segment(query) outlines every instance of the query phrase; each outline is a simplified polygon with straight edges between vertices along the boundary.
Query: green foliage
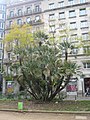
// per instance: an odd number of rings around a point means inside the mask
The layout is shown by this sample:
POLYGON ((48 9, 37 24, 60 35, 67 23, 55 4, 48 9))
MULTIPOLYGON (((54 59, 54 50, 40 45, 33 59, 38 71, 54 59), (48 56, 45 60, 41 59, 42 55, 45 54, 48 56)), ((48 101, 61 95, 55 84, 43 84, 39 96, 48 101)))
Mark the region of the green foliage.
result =
POLYGON ((7 51, 10 50, 15 50, 15 48, 19 49, 20 48, 24 48, 29 46, 31 42, 32 44, 33 42, 33 35, 31 31, 31 26, 27 24, 25 24, 21 26, 19 26, 15 24, 14 25, 13 23, 12 28, 9 33, 9 35, 8 33, 5 37, 4 44, 5 42, 5 48, 7 51))
POLYGON ((34 99, 40 99, 44 101, 49 101, 53 99, 57 94, 59 92, 63 89, 65 88, 69 81, 72 76, 77 73, 78 68, 76 64, 69 61, 62 61, 61 57, 60 50, 59 48, 55 47, 44 42, 45 43, 41 45, 43 46, 30 47, 29 49, 25 50, 26 54, 24 54, 24 59, 22 59, 21 65, 20 67, 22 75, 18 80, 21 85, 29 91, 32 96, 36 98, 34 99))
MULTIPOLYGON (((9 32, 11 33, 6 36, 6 43, 9 42, 10 44, 16 41, 18 41, 18 44, 12 44, 13 48, 13 51, 16 56, 19 56, 18 61, 15 61, 17 62, 11 64, 11 70, 15 70, 18 72, 17 77, 17 79, 21 86, 35 98, 35 99, 43 101, 50 101, 61 91, 65 88, 69 81, 71 77, 75 74, 77 74, 78 69, 79 69, 77 65, 74 63, 73 63, 66 58, 67 59, 63 60, 61 54, 62 49, 61 48, 61 44, 54 44, 49 42, 51 41, 46 41, 48 37, 47 35, 40 31, 34 34, 33 39, 31 32, 29 35, 28 31, 27 26, 22 26, 22 28, 13 28, 13 31, 9 32), (43 42, 40 40, 44 39, 44 41, 43 42), (13 38, 12 40, 12 36, 13 34, 13 38), (39 42, 37 41, 35 40, 39 40, 39 42), (14 32, 15 29, 15 34, 14 32)), ((70 48, 70 44, 67 43, 66 45, 66 42, 64 47, 70 48)), ((68 58, 68 55, 67 56, 68 58)))
POLYGON ((13 76, 9 75, 5 77, 5 80, 8 81, 12 81, 13 80, 13 76))
POLYGON ((34 33, 34 38, 40 40, 44 40, 48 39, 48 35, 47 35, 42 31, 38 31, 34 33))

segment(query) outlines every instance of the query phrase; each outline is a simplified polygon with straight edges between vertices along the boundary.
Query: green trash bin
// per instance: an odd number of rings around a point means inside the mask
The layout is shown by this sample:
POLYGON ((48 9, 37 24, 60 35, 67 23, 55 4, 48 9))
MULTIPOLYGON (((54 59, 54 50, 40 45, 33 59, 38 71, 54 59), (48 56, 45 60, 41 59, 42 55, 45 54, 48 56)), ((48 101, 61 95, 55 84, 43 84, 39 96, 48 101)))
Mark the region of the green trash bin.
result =
POLYGON ((23 110, 23 102, 18 102, 18 110, 23 110))

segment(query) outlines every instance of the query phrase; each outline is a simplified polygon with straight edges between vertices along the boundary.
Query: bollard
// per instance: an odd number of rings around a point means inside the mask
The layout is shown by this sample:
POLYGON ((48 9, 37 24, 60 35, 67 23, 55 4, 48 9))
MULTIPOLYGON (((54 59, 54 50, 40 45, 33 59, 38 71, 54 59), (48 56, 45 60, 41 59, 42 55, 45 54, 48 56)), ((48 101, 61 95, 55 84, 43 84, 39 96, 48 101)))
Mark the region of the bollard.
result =
POLYGON ((23 102, 18 102, 18 110, 23 110, 23 102))
POLYGON ((76 94, 75 96, 75 102, 77 99, 76 94))

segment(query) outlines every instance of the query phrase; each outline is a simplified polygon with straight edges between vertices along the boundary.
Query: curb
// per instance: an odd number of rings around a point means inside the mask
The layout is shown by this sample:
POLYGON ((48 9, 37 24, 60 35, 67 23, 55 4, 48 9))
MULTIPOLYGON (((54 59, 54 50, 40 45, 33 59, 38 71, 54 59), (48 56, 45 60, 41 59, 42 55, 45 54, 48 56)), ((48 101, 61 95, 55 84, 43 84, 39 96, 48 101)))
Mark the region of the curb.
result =
POLYGON ((0 109, 0 111, 10 112, 14 112, 27 113, 47 113, 60 114, 90 114, 90 111, 53 111, 39 110, 25 110, 11 109, 0 109))

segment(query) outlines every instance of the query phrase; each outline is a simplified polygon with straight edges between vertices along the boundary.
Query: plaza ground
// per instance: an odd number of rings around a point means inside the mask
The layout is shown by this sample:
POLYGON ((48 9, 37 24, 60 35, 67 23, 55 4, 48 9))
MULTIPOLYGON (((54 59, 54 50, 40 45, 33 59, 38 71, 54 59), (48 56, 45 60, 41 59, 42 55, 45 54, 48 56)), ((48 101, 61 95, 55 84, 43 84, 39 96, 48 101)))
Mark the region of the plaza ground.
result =
POLYGON ((46 102, 31 101, 23 100, 0 100, 0 109, 8 109, 12 110, 10 109, 18 110, 18 102, 22 102, 23 104, 23 110, 38 110, 53 111, 90 111, 90 100, 80 100, 82 101, 78 100, 80 101, 71 100, 59 101, 61 102, 53 101, 49 103, 49 102, 44 103, 46 102))
POLYGON ((87 115, 85 114, 86 115, 80 114, 56 114, 52 113, 54 114, 50 113, 24 113, 10 112, 0 112, 0 120, 90 120, 90 116, 88 113, 87 115))

